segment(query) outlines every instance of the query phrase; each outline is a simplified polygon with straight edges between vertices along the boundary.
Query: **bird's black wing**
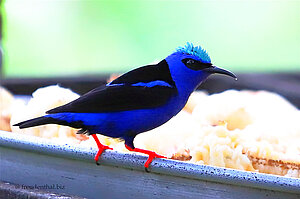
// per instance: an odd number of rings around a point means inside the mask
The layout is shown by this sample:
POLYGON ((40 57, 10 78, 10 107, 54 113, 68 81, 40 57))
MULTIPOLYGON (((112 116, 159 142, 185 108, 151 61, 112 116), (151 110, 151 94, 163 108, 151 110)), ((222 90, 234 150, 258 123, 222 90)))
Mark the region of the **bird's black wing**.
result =
POLYGON ((113 81, 109 85, 96 88, 77 99, 67 104, 48 111, 49 114, 62 112, 85 113, 114 112, 140 109, 147 109, 165 105, 171 97, 177 94, 177 90, 175 84, 172 79, 169 70, 168 64, 164 61, 163 61, 156 65, 145 66, 134 70, 127 73, 113 81), (151 87, 143 86, 133 86, 133 84, 154 82, 156 81, 165 82, 171 86, 151 85, 151 87))
POLYGON ((159 80, 163 81, 169 84, 174 87, 175 87, 175 83, 172 78, 170 73, 169 66, 165 59, 155 65, 149 65, 138 68, 131 71, 121 76, 110 83, 111 84, 132 84, 140 82, 145 82, 143 83, 159 80))

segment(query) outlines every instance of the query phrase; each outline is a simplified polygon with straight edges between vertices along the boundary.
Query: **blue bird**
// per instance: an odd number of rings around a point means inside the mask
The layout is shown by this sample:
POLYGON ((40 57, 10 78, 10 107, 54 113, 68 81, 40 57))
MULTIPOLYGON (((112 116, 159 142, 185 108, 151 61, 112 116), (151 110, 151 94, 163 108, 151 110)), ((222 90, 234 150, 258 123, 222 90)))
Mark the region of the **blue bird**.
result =
POLYGON ((100 134, 114 138, 120 138, 125 141, 125 145, 128 150, 143 153, 149 155, 148 159, 144 166, 147 169, 154 158, 167 158, 154 152, 137 148, 134 147, 133 141, 136 135, 155 128, 165 123, 182 110, 192 92, 210 75, 216 73, 227 75, 236 79, 236 76, 230 72, 212 65, 211 60, 206 51, 199 46, 194 47, 191 43, 187 43, 184 47, 180 47, 174 52, 156 65, 149 65, 138 68, 128 72, 104 86, 98 87, 83 95, 79 98, 65 105, 47 111, 46 115, 19 123, 14 125, 22 129, 30 127, 48 124, 55 124, 64 125, 79 129, 78 133, 82 133, 92 135, 96 142, 99 150, 95 157, 97 165, 99 157, 105 149, 112 149, 109 147, 101 144, 95 134, 100 134))

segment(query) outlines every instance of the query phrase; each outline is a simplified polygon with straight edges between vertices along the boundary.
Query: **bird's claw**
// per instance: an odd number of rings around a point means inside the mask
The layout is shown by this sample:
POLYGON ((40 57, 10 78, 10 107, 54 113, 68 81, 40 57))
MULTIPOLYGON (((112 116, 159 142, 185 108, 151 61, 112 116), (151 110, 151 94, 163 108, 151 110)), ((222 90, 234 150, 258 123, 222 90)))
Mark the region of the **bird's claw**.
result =
POLYGON ((154 152, 150 152, 152 153, 148 153, 149 156, 145 164, 144 163, 145 171, 149 173, 150 172, 149 167, 154 158, 163 158, 167 159, 167 157, 160 155, 154 152))
POLYGON ((94 159, 96 163, 96 165, 100 165, 98 161, 100 156, 101 156, 104 150, 108 149, 112 150, 114 149, 110 147, 105 145, 101 144, 97 136, 95 135, 97 134, 92 134, 92 136, 94 139, 97 145, 99 150, 98 150, 97 154, 96 154, 94 159))
POLYGON ((98 165, 99 167, 100 164, 98 160, 95 160, 96 165, 98 165))
POLYGON ((152 151, 138 148, 132 148, 125 144, 125 147, 130 151, 138 152, 141 153, 149 155, 148 159, 147 160, 144 165, 145 169, 146 172, 150 172, 149 167, 149 166, 154 158, 163 158, 167 159, 167 157, 160 155, 152 151))
POLYGON ((100 165, 99 161, 99 157, 101 156, 104 151, 104 150, 108 149, 112 150, 114 149, 108 146, 102 145, 103 146, 99 147, 99 150, 95 156, 94 161, 95 159, 96 165, 100 165))
POLYGON ((150 172, 149 168, 145 167, 145 171, 148 173, 150 173, 150 172))

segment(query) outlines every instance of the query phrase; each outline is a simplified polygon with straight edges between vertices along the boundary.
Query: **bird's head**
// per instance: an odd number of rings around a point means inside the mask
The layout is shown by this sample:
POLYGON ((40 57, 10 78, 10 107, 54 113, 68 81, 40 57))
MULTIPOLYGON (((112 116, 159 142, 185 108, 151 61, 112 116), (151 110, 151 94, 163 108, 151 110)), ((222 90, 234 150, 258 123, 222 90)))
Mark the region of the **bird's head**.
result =
POLYGON ((194 46, 190 43, 187 43, 184 47, 180 47, 176 49, 176 51, 167 57, 166 60, 168 64, 170 69, 171 75, 178 89, 188 91, 186 92, 191 92, 197 88, 199 84, 201 84, 209 75, 219 73, 217 74, 222 74, 227 75, 236 79, 238 78, 231 72, 217 67, 212 64, 209 56, 205 50, 199 46, 194 46))

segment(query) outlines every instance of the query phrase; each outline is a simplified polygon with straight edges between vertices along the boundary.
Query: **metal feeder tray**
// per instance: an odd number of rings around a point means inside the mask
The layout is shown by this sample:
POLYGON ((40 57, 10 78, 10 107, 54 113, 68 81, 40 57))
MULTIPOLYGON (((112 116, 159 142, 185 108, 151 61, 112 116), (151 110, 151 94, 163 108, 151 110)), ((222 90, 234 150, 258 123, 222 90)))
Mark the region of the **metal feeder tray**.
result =
POLYGON ((19 186, 24 189, 35 188, 43 188, 55 193, 61 193, 90 198, 211 198, 273 198, 300 198, 300 179, 253 172, 249 172, 204 165, 199 165, 185 162, 166 159, 155 159, 150 166, 150 173, 146 173, 143 165, 147 158, 146 156, 132 153, 124 153, 108 150, 103 153, 100 160, 100 166, 96 165, 93 158, 97 151, 95 149, 83 148, 73 145, 57 143, 47 139, 8 132, 0 131, 0 181, 9 182, 19 186))

